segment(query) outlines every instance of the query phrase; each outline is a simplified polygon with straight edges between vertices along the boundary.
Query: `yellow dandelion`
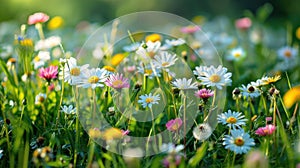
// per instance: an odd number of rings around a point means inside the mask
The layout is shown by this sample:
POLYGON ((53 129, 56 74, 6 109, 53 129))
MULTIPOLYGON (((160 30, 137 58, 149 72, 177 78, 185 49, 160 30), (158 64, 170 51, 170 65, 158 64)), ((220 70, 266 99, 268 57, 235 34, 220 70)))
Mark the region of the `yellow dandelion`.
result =
POLYGON ((151 34, 147 36, 146 36, 145 40, 146 42, 149 41, 156 42, 157 41, 161 41, 162 39, 161 35, 157 34, 151 34))
POLYGON ((107 65, 102 68, 104 69, 111 72, 116 72, 115 68, 111 66, 107 66, 107 65))
POLYGON ((119 54, 116 54, 112 57, 111 62, 112 65, 115 66, 119 65, 125 57, 125 55, 121 53, 117 53, 119 54))
POLYGON ((296 30, 296 36, 300 41, 300 28, 299 26, 296 30))
POLYGON ((286 108, 291 108, 296 102, 300 100, 300 85, 296 86, 287 91, 284 95, 283 98, 284 106, 285 104, 286 108))
POLYGON ((123 135, 122 136, 122 131, 120 129, 116 128, 112 128, 114 127, 110 128, 106 130, 105 131, 103 134, 102 138, 107 141, 115 139, 118 139, 122 137, 123 135))
POLYGON ((63 26, 64 22, 63 18, 59 16, 57 16, 53 17, 49 22, 48 25, 48 29, 53 30, 57 29, 63 26))

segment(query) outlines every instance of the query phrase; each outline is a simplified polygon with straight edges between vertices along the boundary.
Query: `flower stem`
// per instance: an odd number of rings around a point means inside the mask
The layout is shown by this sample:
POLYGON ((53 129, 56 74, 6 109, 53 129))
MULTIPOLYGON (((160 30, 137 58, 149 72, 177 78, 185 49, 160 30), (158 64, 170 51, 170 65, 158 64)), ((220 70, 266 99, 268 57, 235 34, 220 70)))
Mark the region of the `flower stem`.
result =
POLYGON ((183 95, 183 117, 184 131, 184 152, 186 152, 186 95, 183 95))
POLYGON ((38 32, 40 39, 43 39, 41 40, 45 39, 45 37, 43 31, 42 24, 40 23, 36 23, 35 27, 38 31, 38 32))
POLYGON ((79 106, 78 93, 78 89, 75 85, 74 87, 75 87, 74 91, 75 89, 75 94, 74 98, 75 96, 76 108, 76 119, 75 128, 76 132, 75 137, 76 135, 75 139, 75 143, 74 158, 74 167, 76 167, 77 161, 77 155, 80 141, 79 140, 80 133, 79 130, 80 132, 79 127, 79 106))

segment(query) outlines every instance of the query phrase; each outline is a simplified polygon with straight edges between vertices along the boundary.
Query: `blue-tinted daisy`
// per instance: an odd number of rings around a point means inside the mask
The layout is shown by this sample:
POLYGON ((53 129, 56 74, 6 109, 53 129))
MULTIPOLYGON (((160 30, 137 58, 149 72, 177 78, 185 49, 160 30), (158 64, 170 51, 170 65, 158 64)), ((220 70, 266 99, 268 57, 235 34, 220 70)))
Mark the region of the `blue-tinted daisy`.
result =
POLYGON ((175 64, 176 60, 177 62, 176 54, 173 55, 167 52, 160 52, 159 55, 156 55, 153 60, 153 63, 155 67, 163 69, 167 71, 168 73, 169 71, 168 67, 169 67, 175 64))
POLYGON ((219 114, 217 118, 218 122, 224 124, 222 125, 226 125, 231 128, 235 129, 236 127, 239 128, 244 125, 246 125, 246 123, 245 123, 247 120, 244 115, 241 114, 243 113, 233 111, 233 112, 230 110, 227 111, 229 112, 226 112, 219 114))
POLYGON ((242 59, 246 56, 246 52, 241 48, 235 48, 231 50, 227 56, 226 59, 232 61, 238 61, 242 59))
POLYGON ((103 83, 106 81, 107 77, 107 71, 103 69, 98 68, 94 68, 83 72, 82 77, 76 79, 75 83, 78 83, 77 87, 89 88, 90 86, 93 90, 94 89, 97 87, 103 87, 104 85, 103 83))
POLYGON ((224 140, 223 144, 225 147, 225 149, 228 149, 236 153, 236 154, 240 154, 247 153, 251 148, 251 147, 255 145, 254 139, 252 139, 248 133, 245 133, 243 129, 239 129, 235 130, 231 130, 231 135, 225 135, 223 139, 224 140))
POLYGON ((227 85, 231 85, 232 80, 230 79, 233 73, 227 72, 227 68, 223 67, 220 64, 216 69, 214 66, 206 67, 196 67, 196 71, 194 71, 194 74, 198 75, 197 79, 201 80, 201 84, 205 85, 209 87, 209 86, 213 87, 217 87, 218 89, 222 89, 222 87, 227 85))
POLYGON ((142 108, 150 107, 148 108, 152 108, 153 103, 154 104, 158 104, 159 99, 160 101, 160 96, 158 95, 152 95, 152 93, 148 94, 147 96, 147 94, 143 95, 140 96, 138 102, 139 103, 144 107, 142 108))
POLYGON ((158 67, 152 66, 149 64, 145 66, 141 66, 137 67, 138 72, 144 75, 150 77, 148 78, 153 79, 155 77, 159 77, 161 76, 160 72, 161 74, 161 70, 158 67))
POLYGON ((76 107, 73 107, 73 105, 68 105, 70 106, 65 105, 61 107, 61 111, 65 113, 66 114, 75 114, 76 112, 76 107))
POLYGON ((243 85, 240 88, 241 91, 243 96, 246 97, 254 98, 259 97, 261 93, 259 89, 254 85, 257 83, 251 83, 247 85, 248 86, 243 85))
POLYGON ((286 61, 292 60, 294 58, 298 55, 298 50, 294 48, 287 46, 280 48, 277 52, 279 60, 280 59, 286 61))
POLYGON ((170 49, 170 48, 174 46, 178 46, 182 45, 186 43, 184 39, 180 38, 178 39, 171 39, 173 40, 166 39, 165 43, 166 44, 162 46, 161 49, 164 50, 170 49))
POLYGON ((179 79, 176 79, 176 80, 172 82, 173 86, 179 89, 180 90, 186 90, 193 89, 197 89, 197 84, 196 82, 192 83, 192 78, 189 79, 183 78, 179 79))

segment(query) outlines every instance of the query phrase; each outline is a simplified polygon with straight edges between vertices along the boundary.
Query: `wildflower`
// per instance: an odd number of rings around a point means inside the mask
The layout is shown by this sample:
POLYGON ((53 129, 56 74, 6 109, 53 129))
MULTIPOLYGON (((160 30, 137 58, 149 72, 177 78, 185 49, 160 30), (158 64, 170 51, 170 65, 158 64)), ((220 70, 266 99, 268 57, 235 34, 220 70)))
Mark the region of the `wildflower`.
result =
POLYGON ((0 160, 2 158, 3 154, 3 150, 1 148, 0 150, 0 160))
POLYGON ((173 154, 169 155, 168 155, 163 159, 163 163, 164 167, 168 168, 170 167, 177 166, 175 167, 179 166, 183 157, 182 155, 176 154, 175 155, 173 154))
POLYGON ((226 125, 231 128, 235 129, 236 127, 238 128, 242 128, 240 127, 247 124, 245 123, 247 120, 244 115, 241 114, 243 113, 233 111, 233 112, 230 110, 227 111, 229 112, 225 112, 221 114, 219 114, 217 118, 218 122, 224 124, 222 125, 226 125))
POLYGON ((213 130, 212 129, 209 124, 205 123, 201 124, 197 126, 193 129, 193 134, 194 138, 200 141, 202 141, 208 139, 211 135, 213 130))
POLYGON ((171 39, 173 40, 166 39, 166 42, 165 40, 166 45, 171 47, 174 46, 178 46, 182 45, 186 43, 184 39, 180 38, 176 39, 171 39))
POLYGON ((49 20, 49 16, 44 13, 40 12, 36 13, 33 13, 35 14, 29 16, 28 19, 28 24, 31 25, 39 23, 43 23, 49 20))
POLYGON ((239 60, 243 59, 246 55, 245 51, 241 48, 234 48, 234 50, 233 48, 227 56, 227 60, 239 61, 239 60))
POLYGON ((48 82, 49 82, 53 79, 57 78, 58 71, 58 67, 57 66, 53 66, 51 65, 50 67, 44 68, 43 67, 39 69, 39 76, 44 79, 48 82))
POLYGON ((57 29, 63 26, 64 22, 63 18, 59 16, 57 16, 53 17, 49 22, 48 25, 48 29, 53 30, 57 29))
POLYGON ((232 95, 234 96, 232 96, 234 100, 235 100, 241 97, 241 92, 239 88, 235 88, 232 92, 232 95))
POLYGON ((75 82, 76 84, 77 82, 79 87, 87 88, 92 87, 90 88, 95 89, 97 87, 104 87, 103 82, 105 82, 107 77, 107 71, 103 69, 98 68, 94 68, 86 71, 82 72, 82 76, 80 78, 76 78, 75 82))
POLYGON ((107 66, 103 66, 103 69, 107 70, 108 72, 112 72, 112 73, 116 72, 116 69, 114 67, 106 65, 107 66))
POLYGON ((137 42, 132 44, 131 44, 127 46, 125 46, 124 45, 123 50, 127 52, 131 52, 135 51, 139 48, 141 44, 137 42))
POLYGON ((152 67, 151 65, 148 65, 144 67, 137 67, 139 73, 143 74, 143 75, 147 76, 151 79, 153 79, 155 77, 160 77, 161 70, 156 67, 152 67))
POLYGON ((45 65, 45 62, 50 60, 50 52, 46 51, 39 51, 38 55, 35 57, 33 61, 34 65, 34 69, 37 69, 45 65))
POLYGON ((274 87, 271 87, 269 90, 270 97, 271 96, 277 95, 281 92, 274 87))
POLYGON ((183 78, 179 79, 175 79, 177 80, 172 82, 173 86, 179 89, 180 90, 186 90, 193 89, 197 89, 197 84, 196 82, 192 83, 192 78, 191 78, 187 80, 186 78, 183 78))
POLYGON ((155 104, 159 104, 158 101, 160 100, 160 96, 158 95, 152 95, 152 93, 148 94, 147 96, 147 94, 143 95, 140 96, 138 102, 139 103, 144 107, 142 108, 150 107, 148 108, 152 108, 152 105, 155 104))
POLYGON ((167 122, 166 125, 167 129, 170 131, 176 131, 180 128, 182 124, 182 120, 179 118, 175 118, 177 119, 173 119, 167 122))
POLYGON ((16 63, 16 59, 14 58, 9 58, 6 65, 7 65, 7 66, 9 70, 12 69, 12 68, 15 64, 16 63))
POLYGON ((296 102, 300 100, 300 85, 293 87, 284 94, 283 99, 284 104, 288 109, 292 107, 296 102))
POLYGON ((296 57, 297 57, 298 53, 298 50, 294 48, 287 46, 283 46, 285 47, 281 47, 277 52, 279 60, 280 59, 286 61, 288 61, 296 57))
POLYGON ((160 41, 152 42, 153 41, 149 41, 146 43, 141 44, 141 45, 136 52, 137 55, 141 56, 145 59, 148 60, 149 58, 153 59, 159 50, 161 45, 160 41))
POLYGON ((200 30, 201 28, 198 26, 191 26, 193 25, 189 26, 183 27, 179 30, 183 33, 190 34, 191 34, 196 32, 200 30))
POLYGON ((35 51, 42 50, 47 50, 52 48, 61 44, 61 38, 58 36, 53 36, 49 37, 50 38, 40 40, 36 43, 34 49, 35 47, 35 51))
POLYGON ((135 71, 136 70, 136 66, 134 65, 130 66, 127 66, 123 68, 124 72, 128 72, 131 73, 135 71))
POLYGON ((125 55, 121 53, 117 53, 119 54, 116 54, 112 57, 111 62, 112 65, 115 66, 119 65, 123 60, 125 57, 125 55))
POLYGON ((160 52, 158 56, 157 54, 154 58, 153 62, 155 67, 161 68, 167 70, 165 71, 169 72, 168 66, 169 67, 175 64, 176 60, 177 62, 176 54, 172 55, 170 53, 166 52, 161 52, 161 54, 160 52))
POLYGON ((269 167, 269 163, 268 158, 264 153, 259 150, 256 150, 249 152, 249 154, 247 154, 244 164, 243 168, 244 167, 251 168, 267 168, 269 167))
POLYGON ((161 41, 162 38, 161 35, 157 34, 151 34, 147 36, 146 36, 145 40, 146 42, 150 41, 154 42, 159 41, 161 41))
POLYGON ((111 75, 106 79, 105 84, 108 86, 118 90, 119 89, 125 88, 129 88, 130 86, 128 80, 128 79, 123 77, 123 74, 121 74, 117 73, 116 75, 114 74, 111 75))
POLYGON ((59 72, 60 79, 63 79, 64 77, 64 82, 68 82, 70 85, 74 85, 78 84, 75 82, 79 80, 77 79, 80 78, 83 73, 83 72, 88 71, 89 64, 86 64, 82 66, 78 66, 77 64, 77 60, 75 58, 71 57, 68 59, 66 59, 66 64, 60 68, 60 74, 59 72))
POLYGON ((175 144, 171 143, 165 144, 165 143, 160 146, 160 151, 162 152, 173 153, 177 153, 184 149, 184 145, 180 145, 182 144, 175 146, 175 144))
POLYGON ((121 130, 123 136, 128 135, 130 131, 128 130, 121 130))
POLYGON ((201 90, 196 91, 194 95, 199 98, 206 100, 214 95, 214 92, 209 89, 203 88, 204 89, 199 89, 201 90))
POLYGON ((236 28, 242 30, 246 30, 250 28, 252 24, 252 22, 250 18, 246 17, 239 19, 235 21, 235 24, 236 28))
POLYGON ((240 86, 240 90, 242 91, 242 94, 244 97, 248 97, 252 98, 259 97, 261 93, 260 92, 257 87, 250 84, 248 84, 247 87, 244 85, 243 84, 241 88, 240 86))
POLYGON ((199 67, 198 70, 194 71, 194 74, 198 75, 197 79, 201 80, 201 84, 208 86, 217 87, 218 89, 222 89, 222 87, 227 85, 231 85, 232 80, 230 78, 232 75, 232 73, 228 72, 227 74, 227 68, 223 67, 220 64, 216 69, 214 66, 206 67, 202 67, 204 68, 199 67))
POLYGON ((76 107, 73 107, 73 105, 70 105, 68 106, 65 105, 61 107, 62 109, 63 110, 60 110, 66 114, 75 114, 76 112, 76 107))
POLYGON ((46 97, 46 94, 42 93, 38 93, 40 94, 36 95, 35 100, 35 104, 39 104, 43 103, 46 99, 47 95, 46 97))
POLYGON ((258 80, 259 82, 259 86, 271 84, 276 82, 281 79, 281 76, 279 75, 275 75, 274 77, 270 77, 266 76, 262 77, 263 78, 258 80))
POLYGON ((300 28, 299 26, 296 30, 296 36, 299 40, 300 38, 300 28))
POLYGON ((246 134, 243 129, 234 129, 229 133, 232 135, 225 135, 223 139, 224 140, 223 144, 225 147, 225 149, 228 149, 238 154, 240 154, 247 153, 251 148, 251 147, 255 145, 254 141, 247 132, 246 134))
POLYGON ((264 127, 261 127, 256 130, 255 133, 256 134, 260 136, 264 136, 273 134, 273 133, 276 129, 276 128, 273 124, 269 124, 264 127))
POLYGON ((122 138, 123 134, 121 130, 117 128, 111 127, 112 128, 107 128, 109 129, 105 130, 102 136, 103 139, 107 141, 112 141, 110 140, 118 139, 122 138))
POLYGON ((130 147, 132 148, 128 148, 123 151, 122 155, 125 162, 128 168, 129 167, 138 167, 138 166, 140 163, 141 158, 144 156, 144 152, 141 148, 137 147, 136 148, 130 147))

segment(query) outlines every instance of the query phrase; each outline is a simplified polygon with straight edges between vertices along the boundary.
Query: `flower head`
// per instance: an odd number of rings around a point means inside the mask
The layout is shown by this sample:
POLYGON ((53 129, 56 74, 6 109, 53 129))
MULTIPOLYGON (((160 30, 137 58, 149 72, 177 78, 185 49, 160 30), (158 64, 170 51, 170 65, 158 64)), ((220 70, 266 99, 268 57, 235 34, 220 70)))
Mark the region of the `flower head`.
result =
POLYGON ((294 48, 287 46, 283 46, 285 47, 281 47, 277 52, 279 60, 280 59, 286 61, 288 61, 296 57, 297 57, 298 53, 298 50, 294 48))
POLYGON ((115 89, 129 88, 130 86, 128 80, 128 79, 123 77, 123 74, 116 73, 118 74, 113 74, 108 77, 105 82, 106 85, 115 89))
POLYGON ((125 46, 124 45, 123 50, 127 52, 131 52, 135 51, 139 48, 141 44, 139 43, 134 43, 127 46, 125 46))
POLYGON ((238 154, 240 154, 247 153, 251 148, 251 147, 255 145, 254 141, 247 132, 246 134, 243 129, 237 129, 235 130, 231 130, 231 135, 224 135, 226 136, 222 139, 224 140, 223 144, 225 147, 225 149, 228 149, 238 154))
POLYGON ((35 45, 35 49, 36 51, 41 50, 47 50, 52 48, 61 44, 61 37, 57 36, 52 36, 46 39, 39 40, 35 45))
POLYGON ((173 119, 167 122, 166 125, 167 129, 170 131, 176 131, 180 128, 182 124, 182 120, 179 118, 175 118, 177 119, 173 119))
POLYGON ((180 29, 182 33, 191 34, 196 32, 200 30, 201 28, 198 26, 185 26, 187 27, 183 27, 180 29))
POLYGON ((147 66, 141 66, 137 67, 138 72, 144 75, 150 77, 148 78, 153 79, 154 77, 158 77, 162 76, 160 74, 161 70, 157 67, 149 65, 145 65, 147 66))
POLYGON ((159 99, 160 101, 160 96, 158 95, 152 95, 152 93, 148 94, 147 96, 147 94, 143 95, 140 96, 138 102, 139 103, 144 107, 142 108, 150 107, 148 108, 152 108, 152 105, 155 104, 159 104, 158 101, 159 99))
POLYGON ((43 103, 46 99, 47 95, 46 97, 46 94, 42 93, 38 93, 40 94, 36 95, 35 100, 35 104, 39 104, 43 103))
POLYGON ((154 42, 159 41, 161 41, 162 37, 161 35, 154 33, 155 34, 151 34, 147 36, 146 36, 145 40, 146 42, 150 41, 154 42))
POLYGON ((237 29, 246 30, 250 28, 252 24, 252 22, 250 18, 246 17, 244 18, 242 18, 235 21, 235 25, 237 29))
POLYGON ((103 82, 105 82, 107 77, 107 71, 103 69, 97 68, 93 68, 83 72, 81 77, 76 79, 74 82, 80 87, 87 88, 92 87, 90 88, 95 89, 97 87, 104 87, 103 82))
POLYGON ((63 18, 59 16, 57 16, 53 17, 49 22, 48 25, 48 29, 53 30, 57 29, 63 26, 64 22, 63 18))
POLYGON ((44 13, 40 12, 36 13, 33 13, 35 14, 29 16, 28 20, 28 24, 30 25, 38 23, 43 23, 49 20, 49 16, 44 13))
POLYGON ((182 45, 186 43, 184 39, 180 38, 176 39, 171 39, 173 40, 166 39, 165 41, 166 45, 171 47, 174 46, 178 46, 182 45))
POLYGON ((234 48, 234 50, 233 48, 227 56, 227 60, 239 61, 239 60, 243 59, 246 55, 245 51, 241 48, 234 48))
POLYGON ((254 97, 259 97, 261 93, 260 92, 258 88, 254 85, 252 84, 248 84, 247 87, 244 85, 243 84, 241 88, 240 86, 240 90, 242 91, 242 95, 245 97, 256 98, 254 97))
POLYGON ((154 66, 160 68, 164 69, 168 72, 170 70, 167 68, 175 64, 176 60, 177 62, 176 54, 172 55, 170 53, 166 52, 162 52, 160 53, 158 54, 160 55, 156 55, 153 60, 154 66))
POLYGON ((33 61, 34 65, 34 69, 37 69, 43 66, 44 66, 46 61, 50 60, 50 52, 48 51, 39 51, 38 55, 35 57, 33 61))
POLYGON ((50 67, 44 68, 43 67, 39 69, 39 76, 44 79, 48 82, 49 82, 53 79, 57 78, 58 71, 58 67, 57 66, 53 66, 51 65, 50 67))
POLYGON ((148 42, 146 43, 141 44, 141 45, 136 52, 137 55, 141 56, 145 59, 148 60, 150 57, 152 60, 159 51, 161 44, 161 42, 159 41, 154 42, 150 41, 146 41, 148 42))
POLYGON ((197 91, 196 91, 194 95, 199 98, 205 99, 209 99, 208 98, 213 96, 214 94, 214 92, 209 89, 204 88, 202 89, 201 89, 197 91))
POLYGON ((73 107, 73 105, 70 105, 68 106, 65 105, 60 108, 63 110, 60 110, 66 114, 75 114, 76 112, 76 107, 73 107))
POLYGON ((290 108, 298 101, 300 101, 300 85, 299 85, 297 86, 296 86, 287 91, 284 95, 283 98, 284 105, 288 108, 290 108))
POLYGON ((197 89, 197 84, 196 82, 192 83, 192 78, 191 78, 187 80, 186 78, 182 78, 180 79, 175 79, 177 80, 172 82, 172 83, 174 87, 179 89, 180 90, 184 90, 197 89))
POLYGON ((261 127, 256 130, 255 133, 256 134, 260 136, 264 136, 273 134, 273 133, 276 129, 276 128, 273 124, 269 124, 264 127, 261 127))
POLYGON ((222 87, 227 85, 231 85, 232 80, 230 79, 233 73, 227 72, 227 68, 223 67, 220 64, 216 69, 214 66, 206 67, 196 67, 196 71, 194 71, 194 74, 198 75, 198 79, 202 81, 200 82, 204 85, 208 86, 217 87, 218 89, 222 89, 222 87))
POLYGON ((123 60, 125 57, 125 55, 121 53, 117 53, 119 54, 116 54, 112 57, 111 62, 112 65, 115 66, 119 65, 123 60))
POLYGON ((243 113, 233 111, 233 112, 230 110, 227 111, 229 112, 225 112, 221 114, 219 114, 217 118, 218 122, 224 124, 222 125, 227 125, 227 126, 232 128, 235 129, 236 127, 239 128, 244 125, 246 125, 245 121, 248 121, 246 120, 244 115, 241 114, 243 113))
POLYGON ((193 134, 194 138, 200 141, 206 140, 207 139, 211 136, 212 132, 212 129, 209 124, 205 123, 201 124, 197 126, 193 129, 193 134))

